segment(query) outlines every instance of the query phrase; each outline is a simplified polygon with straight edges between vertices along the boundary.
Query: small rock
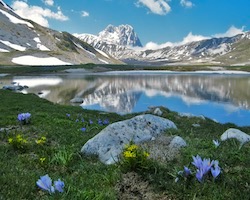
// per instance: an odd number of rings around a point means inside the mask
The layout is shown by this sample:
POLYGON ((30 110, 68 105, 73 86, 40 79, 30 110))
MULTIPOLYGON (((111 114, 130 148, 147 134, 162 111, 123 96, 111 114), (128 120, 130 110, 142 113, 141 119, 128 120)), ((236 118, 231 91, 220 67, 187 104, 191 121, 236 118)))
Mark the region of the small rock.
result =
POLYGON ((240 148, 246 143, 250 141, 250 135, 247 134, 237 129, 231 128, 230 128, 221 135, 221 140, 224 141, 228 139, 234 138, 238 140, 241 144, 240 143, 240 148))
POLYGON ((17 85, 5 85, 5 87, 4 85, 2 89, 6 90, 17 91, 21 91, 25 88, 23 86, 17 85))
POLYGON ((172 149, 174 148, 179 149, 183 147, 187 146, 187 145, 184 139, 179 136, 175 136, 171 142, 170 143, 169 147, 172 149))
POLYGON ((154 114, 160 116, 164 113, 159 109, 161 108, 156 108, 153 113, 154 114))

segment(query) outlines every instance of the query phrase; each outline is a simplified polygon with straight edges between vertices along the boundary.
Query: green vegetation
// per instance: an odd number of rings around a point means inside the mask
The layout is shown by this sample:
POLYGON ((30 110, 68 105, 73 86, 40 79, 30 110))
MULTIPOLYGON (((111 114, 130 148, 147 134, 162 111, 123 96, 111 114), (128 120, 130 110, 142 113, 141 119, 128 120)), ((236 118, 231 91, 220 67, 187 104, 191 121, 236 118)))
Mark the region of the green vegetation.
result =
MULTIPOLYGON (((106 125, 101 124, 99 118, 103 121, 107 119, 111 123, 129 118, 134 115, 121 116, 116 114, 85 110, 79 107, 65 106, 54 104, 31 94, 25 95, 8 91, 0 90, 0 128, 6 128, 0 132, 0 199, 94 199, 107 200, 117 199, 121 191, 116 189, 117 184, 122 183, 123 174, 131 170, 135 171, 140 176, 142 181, 148 182, 153 193, 174 199, 249 199, 250 189, 250 144, 245 144, 240 150, 238 141, 232 139, 222 143, 216 148, 212 141, 214 139, 219 139, 221 134, 229 128, 238 128, 233 124, 220 124, 208 119, 180 117, 176 113, 163 108, 163 117, 173 121, 179 129, 165 132, 169 135, 178 135, 185 139, 188 144, 174 160, 163 163, 150 160, 144 162, 147 156, 144 151, 140 152, 144 167, 134 168, 123 168, 121 164, 107 166, 99 162, 97 158, 81 155, 80 150, 84 143, 103 129, 106 125), (214 180, 208 178, 202 184, 194 178, 190 179, 181 179, 175 182, 178 173, 185 166, 192 168, 192 157, 197 155, 219 161, 222 173, 214 180), (65 183, 64 192, 51 194, 38 188, 36 181, 47 173, 53 180, 61 179, 65 183), (23 125, 16 119, 19 113, 31 113, 30 123, 23 125), (200 127, 194 127, 193 124, 200 124, 200 127)), ((240 127, 243 132, 250 133, 250 127, 240 127)), ((129 158, 134 158, 133 155, 125 154, 129 158)), ((136 197, 137 193, 132 193, 131 197, 136 197)), ((127 147, 126 151, 135 152, 127 147)))
MULTIPOLYGON (((188 65, 182 66, 184 65, 166 66, 153 66, 131 65, 114 65, 96 64, 90 63, 88 64, 77 65, 69 66, 1 66, 0 64, 0 73, 24 74, 33 73, 43 73, 56 72, 60 72, 67 69, 85 69, 90 72, 99 72, 115 70, 117 71, 138 70, 166 70, 182 72, 198 71, 203 70, 211 71, 216 70, 211 67, 215 67, 217 66, 209 65, 188 65)), ((228 70, 245 71, 250 72, 250 66, 222 66, 224 70, 228 70)))

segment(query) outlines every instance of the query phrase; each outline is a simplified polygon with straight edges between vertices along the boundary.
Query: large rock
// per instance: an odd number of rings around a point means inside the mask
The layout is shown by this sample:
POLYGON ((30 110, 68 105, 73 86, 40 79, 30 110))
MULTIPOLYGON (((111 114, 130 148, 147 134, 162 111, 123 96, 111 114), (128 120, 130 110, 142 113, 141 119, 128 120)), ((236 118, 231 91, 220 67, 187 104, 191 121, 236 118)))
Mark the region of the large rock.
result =
POLYGON ((98 155, 101 162, 108 164, 112 164, 118 161, 120 153, 121 153, 125 145, 131 142, 138 144, 143 142, 148 141, 159 136, 164 133, 168 129, 177 129, 176 125, 171 121, 161 117, 156 116, 149 114, 144 115, 140 115, 128 120, 118 122, 111 124, 101 131, 101 132, 91 139, 82 147, 81 152, 88 155, 98 155))
POLYGON ((240 148, 246 143, 250 141, 250 135, 247 134, 237 129, 231 128, 230 128, 221 135, 221 140, 224 141, 228 139, 229 139, 233 138, 238 140, 241 144, 240 143, 240 148))

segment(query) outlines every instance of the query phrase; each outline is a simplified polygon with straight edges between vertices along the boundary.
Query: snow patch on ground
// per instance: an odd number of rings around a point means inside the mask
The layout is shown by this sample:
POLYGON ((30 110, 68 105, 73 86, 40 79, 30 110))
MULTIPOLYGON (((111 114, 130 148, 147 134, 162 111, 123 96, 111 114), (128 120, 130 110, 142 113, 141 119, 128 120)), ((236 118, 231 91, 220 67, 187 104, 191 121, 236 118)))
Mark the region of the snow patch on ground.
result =
POLYGON ((9 18, 10 21, 15 24, 26 24, 28 27, 33 28, 35 27, 30 23, 26 21, 19 19, 12 15, 11 15, 8 13, 2 10, 0 10, 0 12, 6 16, 8 18, 9 18))
POLYGON ((43 58, 32 56, 26 55, 28 56, 23 56, 17 57, 12 59, 12 62, 17 64, 24 65, 42 65, 46 66, 55 65, 71 65, 73 64, 62 61, 57 58, 53 57, 47 57, 43 58))
POLYGON ((102 55, 108 58, 110 58, 106 53, 96 48, 94 49, 102 55))
POLYGON ((10 52, 8 50, 2 49, 0 47, 0 52, 10 52))
POLYGON ((0 40, 0 42, 1 42, 7 46, 8 46, 16 50, 21 51, 25 51, 26 49, 27 48, 16 44, 10 43, 12 42, 0 40))
POLYGON ((108 64, 110 63, 102 59, 97 59, 100 61, 106 64, 108 64))

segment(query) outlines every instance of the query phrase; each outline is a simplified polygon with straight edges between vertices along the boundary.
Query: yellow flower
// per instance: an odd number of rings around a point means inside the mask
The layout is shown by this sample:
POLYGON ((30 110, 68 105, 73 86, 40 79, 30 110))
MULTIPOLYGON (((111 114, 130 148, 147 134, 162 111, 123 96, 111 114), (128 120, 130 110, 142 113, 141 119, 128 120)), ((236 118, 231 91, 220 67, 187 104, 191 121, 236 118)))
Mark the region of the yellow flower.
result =
POLYGON ((134 151, 134 150, 138 149, 138 146, 134 144, 131 145, 126 148, 126 150, 130 151, 134 151))
POLYGON ((22 143, 27 144, 28 143, 26 139, 22 139, 22 143))
POLYGON ((13 138, 8 138, 8 140, 9 144, 13 143, 13 138))
POLYGON ((44 157, 42 157, 39 159, 42 164, 46 159, 45 157, 44 157))
POLYGON ((128 151, 124 151, 123 154, 125 158, 132 158, 136 157, 136 154, 134 152, 128 151))
POLYGON ((44 135, 43 137, 42 135, 41 140, 46 141, 46 137, 44 135))
POLYGON ((143 154, 145 157, 149 157, 150 154, 148 152, 144 151, 143 154))

